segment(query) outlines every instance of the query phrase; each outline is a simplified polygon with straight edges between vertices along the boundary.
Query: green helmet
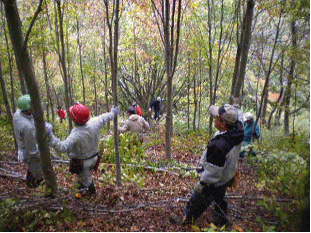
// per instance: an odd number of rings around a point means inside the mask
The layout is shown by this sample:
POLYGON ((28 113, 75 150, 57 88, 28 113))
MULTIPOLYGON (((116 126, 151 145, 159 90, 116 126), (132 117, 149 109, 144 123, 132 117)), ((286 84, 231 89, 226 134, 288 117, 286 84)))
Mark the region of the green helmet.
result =
POLYGON ((28 94, 21 96, 18 100, 18 101, 17 105, 20 110, 22 110, 22 111, 31 109, 31 99, 29 94, 28 94))

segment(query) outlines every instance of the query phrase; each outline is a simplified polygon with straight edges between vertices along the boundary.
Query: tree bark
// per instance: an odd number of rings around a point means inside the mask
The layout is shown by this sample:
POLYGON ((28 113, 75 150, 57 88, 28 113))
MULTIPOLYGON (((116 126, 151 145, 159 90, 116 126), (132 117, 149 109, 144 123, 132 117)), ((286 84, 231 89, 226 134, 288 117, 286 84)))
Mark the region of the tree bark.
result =
POLYGON ((254 0, 248 0, 247 2, 247 6, 243 21, 241 32, 241 37, 238 46, 238 48, 236 60, 236 65, 232 83, 231 96, 233 96, 237 98, 240 97, 240 93, 244 80, 245 75, 249 49, 251 38, 251 30, 252 26, 253 14, 255 4, 254 0))
MULTIPOLYGON (((109 110, 109 104, 108 106, 109 101, 108 82, 108 75, 107 60, 106 45, 105 41, 106 35, 106 21, 104 21, 104 35, 101 36, 102 40, 103 52, 103 58, 102 60, 104 64, 104 81, 103 79, 104 86, 105 100, 106 104, 105 105, 107 113, 109 110)), ((108 122, 107 126, 108 124, 107 131, 111 130, 110 129, 110 122, 108 122)))
POLYGON ((83 69, 82 52, 82 46, 80 41, 80 37, 79 22, 78 18, 76 18, 77 26, 77 40, 79 55, 79 62, 81 77, 82 87, 83 103, 84 105, 86 101, 85 92, 85 85, 83 69))
MULTIPOLYGON (((13 118, 11 110, 9 103, 9 99, 8 96, 5 82, 2 71, 1 56, 0 57, 0 81, 2 93, 4 103, 6 110, 7 115, 9 119, 11 125, 13 130, 13 123, 12 125, 13 119, 13 118)), ((13 131, 12 129, 13 137, 14 135, 13 131)))
MULTIPOLYGON (((291 90, 294 79, 294 73, 296 64, 295 59, 296 58, 292 57, 291 56, 290 69, 288 76, 288 79, 285 97, 284 126, 284 133, 287 137, 289 134, 289 120, 290 110, 291 94, 291 90)), ((297 38, 296 26, 296 22, 297 21, 293 20, 291 22, 291 30, 292 50, 296 50, 295 49, 297 46, 297 41, 296 36, 297 38)))
MULTIPOLYGON (((106 8, 107 23, 109 32, 109 50, 111 67, 112 85, 113 102, 114 106, 118 106, 117 85, 117 78, 118 58, 118 53, 119 31, 119 0, 115 0, 113 6, 113 10, 111 22, 109 19, 109 0, 104 0, 106 8)), ((114 141, 116 156, 116 171, 117 175, 116 180, 116 185, 121 187, 121 170, 120 161, 119 148, 118 125, 118 119, 117 115, 114 119, 114 141)))
MULTIPOLYGON (((63 16, 61 6, 61 1, 59 0, 55 0, 57 8, 57 14, 59 25, 59 35, 57 35, 57 37, 59 36, 61 48, 61 53, 59 49, 59 57, 61 65, 63 78, 65 90, 65 104, 66 110, 69 114, 70 103, 71 104, 69 83, 66 61, 65 43, 64 40, 63 21, 63 16)), ((70 131, 73 128, 72 121, 70 117, 68 117, 70 131)))
POLYGON ((160 21, 156 17, 158 27, 164 47, 165 55, 165 63, 167 78, 167 97, 166 121, 165 125, 166 129, 165 135, 166 143, 165 147, 166 155, 166 160, 171 160, 171 138, 173 130, 173 117, 172 113, 173 93, 173 77, 177 66, 177 62, 179 46, 179 41, 180 31, 182 0, 172 0, 172 8, 169 0, 162 1, 160 5, 161 10, 158 9, 154 0, 151 0, 154 12, 160 17, 160 21), (177 8, 177 18, 175 18, 176 10, 177 8), (163 33, 160 26, 160 22, 161 22, 163 33))

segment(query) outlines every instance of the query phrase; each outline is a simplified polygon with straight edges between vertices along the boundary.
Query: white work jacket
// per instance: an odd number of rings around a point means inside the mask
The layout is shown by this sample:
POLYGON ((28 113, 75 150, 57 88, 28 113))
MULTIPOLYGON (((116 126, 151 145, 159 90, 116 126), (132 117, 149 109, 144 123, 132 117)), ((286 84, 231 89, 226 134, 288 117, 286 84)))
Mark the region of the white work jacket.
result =
POLYGON ((70 134, 66 139, 62 141, 54 135, 51 135, 50 145, 58 152, 68 152, 71 158, 86 159, 91 157, 98 152, 98 146, 100 138, 100 132, 101 128, 105 125, 105 123, 113 119, 114 115, 110 112, 109 113, 105 113, 96 117, 91 118, 85 125, 81 126, 77 126, 73 128, 70 134))
POLYGON ((19 108, 15 113, 13 117, 13 122, 14 132, 18 148, 19 160, 20 161, 24 161, 29 159, 29 157, 38 157, 39 159, 39 154, 36 137, 36 133, 33 116, 24 114, 22 112, 19 108))

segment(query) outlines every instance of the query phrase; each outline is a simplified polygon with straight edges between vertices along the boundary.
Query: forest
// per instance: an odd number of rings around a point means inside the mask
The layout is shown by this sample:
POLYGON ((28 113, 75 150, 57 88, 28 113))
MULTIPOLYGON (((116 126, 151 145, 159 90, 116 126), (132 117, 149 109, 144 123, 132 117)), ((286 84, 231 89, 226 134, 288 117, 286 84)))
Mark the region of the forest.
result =
POLYGON ((71 0, 0 0, 0 101, 0 231, 48 231, 52 232, 75 231, 150 231, 213 231, 267 231, 310 232, 310 1, 305 0, 71 0), (182 215, 200 177, 198 170, 201 155, 217 130, 214 123, 215 118, 208 112, 211 105, 237 104, 244 114, 252 113, 254 117, 253 134, 256 126, 260 127, 261 137, 243 148, 245 155, 238 160, 234 183, 226 190, 225 199, 228 203, 229 226, 218 227, 212 222, 214 203, 192 224, 175 224, 170 221, 171 215, 182 215), (50 146, 45 122, 52 123, 54 135, 64 141, 76 126, 69 114, 70 108, 77 103, 85 104, 94 117, 110 111, 112 107, 120 106, 121 112, 101 129, 98 149, 101 159, 98 170, 93 172, 93 181, 96 188, 96 195, 82 195, 77 190, 77 176, 69 172, 70 153, 59 153, 50 146), (18 159, 18 148, 13 126, 13 116, 18 110, 18 99, 25 94, 30 94, 37 144, 45 182, 35 188, 26 187, 27 164, 18 159), (136 133, 120 133, 118 129, 128 118, 127 111, 134 101, 143 109, 143 116, 150 126, 142 142, 136 133), (161 102, 160 117, 155 120, 150 104, 160 96, 161 102), (63 120, 57 113, 62 108, 66 114, 63 120))

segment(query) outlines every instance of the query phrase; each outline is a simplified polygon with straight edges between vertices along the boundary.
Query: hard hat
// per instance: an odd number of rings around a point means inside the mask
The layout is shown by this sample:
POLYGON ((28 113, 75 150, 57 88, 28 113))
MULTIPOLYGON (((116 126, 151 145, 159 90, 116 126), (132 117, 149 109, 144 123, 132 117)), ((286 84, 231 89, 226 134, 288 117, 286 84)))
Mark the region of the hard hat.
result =
POLYGON ((161 101, 161 97, 157 97, 157 100, 160 101, 161 101))
POLYGON ((29 94, 28 94, 21 96, 18 100, 18 101, 17 105, 19 109, 23 111, 26 110, 30 110, 31 108, 31 99, 29 94))
POLYGON ((84 105, 80 103, 78 103, 73 106, 70 107, 69 112, 70 116, 74 122, 82 124, 84 124, 89 120, 90 116, 90 112, 88 108, 84 105))
POLYGON ((247 120, 254 120, 254 115, 252 113, 248 112, 244 115, 246 121, 247 120))

